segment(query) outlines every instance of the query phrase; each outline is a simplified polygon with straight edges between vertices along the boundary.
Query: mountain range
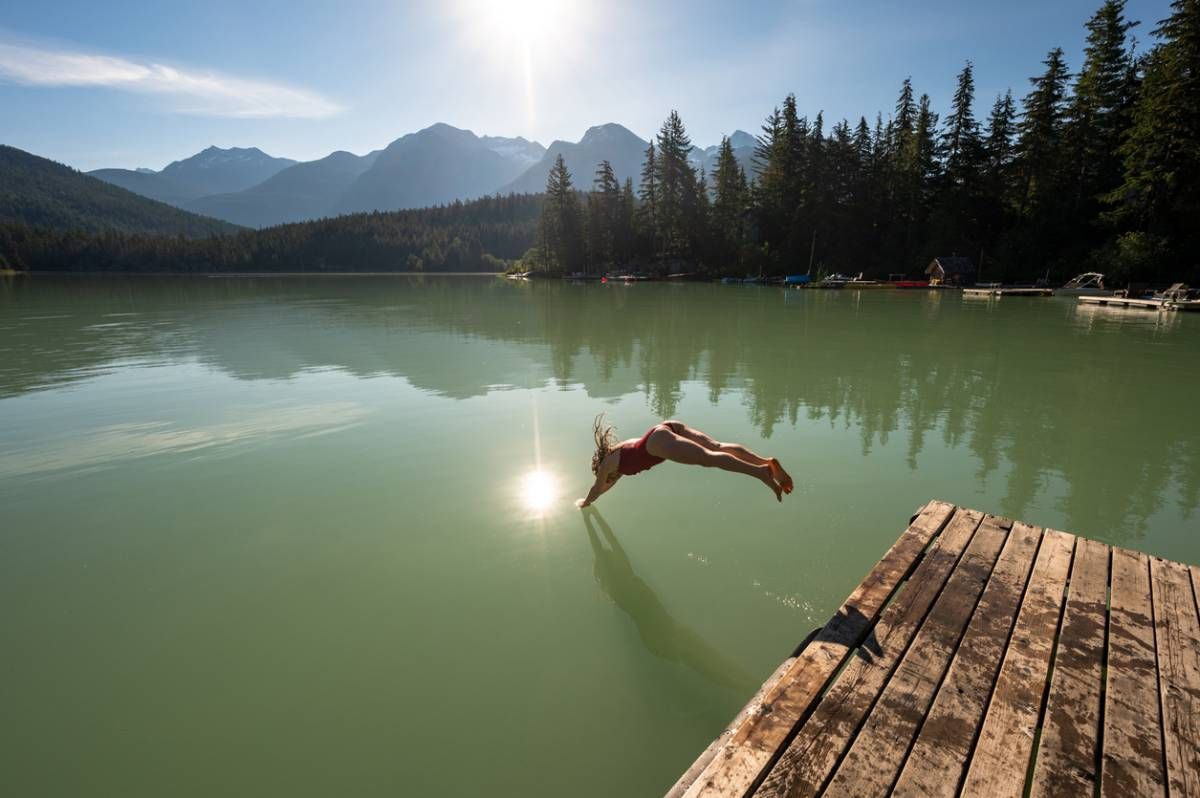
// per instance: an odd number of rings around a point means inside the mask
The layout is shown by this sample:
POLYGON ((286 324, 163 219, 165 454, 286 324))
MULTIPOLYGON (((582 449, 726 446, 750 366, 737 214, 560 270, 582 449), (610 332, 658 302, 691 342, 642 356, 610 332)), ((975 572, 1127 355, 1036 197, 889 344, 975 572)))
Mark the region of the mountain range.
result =
POLYGON ((172 163, 159 172, 151 170, 103 169, 90 172, 92 176, 150 198, 180 206, 190 200, 214 194, 240 191, 256 185, 297 162, 291 159, 270 157, 257 148, 235 148, 225 149, 210 147, 195 155, 172 163))
MULTIPOLYGON (((549 148, 523 138, 484 136, 440 123, 399 138, 384 148, 361 156, 340 150, 316 161, 302 162, 273 157, 256 148, 208 148, 194 156, 174 162, 161 170, 99 169, 88 174, 138 194, 193 212, 239 225, 259 228, 350 213, 427 207, 499 193, 536 193, 544 190, 547 176, 557 156, 562 155, 578 189, 589 189, 598 163, 607 158, 620 181, 630 177, 637 184, 648 143, 619 124, 610 123, 589 128, 578 142, 555 140, 549 148)), ((730 138, 738 161, 750 176, 755 138, 738 130, 730 138)), ((719 147, 692 148, 691 163, 710 174, 714 170, 719 147)))

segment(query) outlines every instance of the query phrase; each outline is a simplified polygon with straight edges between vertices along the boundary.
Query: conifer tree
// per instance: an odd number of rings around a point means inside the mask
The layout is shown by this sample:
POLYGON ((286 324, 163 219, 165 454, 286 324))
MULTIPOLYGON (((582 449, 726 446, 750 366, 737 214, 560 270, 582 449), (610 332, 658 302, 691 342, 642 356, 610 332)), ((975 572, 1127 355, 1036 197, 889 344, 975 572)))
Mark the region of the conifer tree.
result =
POLYGON ((989 114, 986 138, 983 142, 984 191, 981 212, 982 238, 980 245, 993 246, 1005 226, 1009 209, 1016 206, 1013 196, 1013 161, 1015 156, 1016 108, 1010 89, 1002 95, 998 95, 989 114))
POLYGON ((1044 213, 1053 203, 1065 147, 1063 134, 1066 88, 1068 73, 1061 48, 1056 47, 1049 52, 1044 62, 1046 69, 1041 75, 1030 79, 1033 88, 1023 101, 1024 111, 1019 127, 1018 157, 1022 180, 1022 207, 1026 212, 1044 213))
POLYGON ((1070 148, 1070 172, 1076 209, 1083 216, 1094 216, 1094 200, 1119 186, 1122 166, 1119 151, 1122 131, 1127 127, 1135 87, 1133 55, 1127 41, 1127 34, 1137 23, 1128 21, 1124 16, 1125 0, 1106 0, 1086 25, 1088 32, 1083 65, 1075 84, 1074 95, 1069 105, 1066 137, 1070 148))
POLYGON ((985 144, 985 164, 989 174, 996 174, 1005 169, 1011 164, 1014 154, 1014 138, 1016 130, 1016 110, 1011 90, 1002 95, 998 94, 989 117, 987 138, 985 144))
POLYGON ((616 244, 618 223, 621 211, 621 188, 609 160, 603 160, 597 167, 593 182, 593 189, 588 198, 589 260, 594 265, 613 263, 616 257, 616 244))
POLYGON ((639 195, 640 202, 639 219, 645 238, 649 243, 648 249, 652 257, 657 257, 660 251, 659 224, 659 211, 661 192, 659 177, 659 165, 655 145, 652 140, 646 150, 642 168, 639 195))
POLYGON ((968 60, 959 75, 950 115, 940 141, 942 165, 949 185, 965 189, 967 194, 975 190, 981 168, 982 152, 978 125, 973 114, 974 88, 973 65, 968 60))
POLYGON ((542 260, 546 270, 554 272, 572 272, 582 267, 583 245, 580 211, 577 198, 572 185, 570 173, 560 153, 548 175, 540 227, 542 260))
POLYGON ((658 237, 662 244, 664 254, 671 257, 684 257, 690 254, 689 240, 690 222, 698 205, 695 171, 687 160, 692 145, 677 111, 672 110, 663 124, 656 138, 657 147, 658 206, 658 237))
POLYGON ((621 192, 619 212, 614 236, 616 250, 615 255, 618 263, 627 263, 633 259, 635 254, 635 222, 636 202, 632 179, 627 177, 621 192))
POLYGON ((727 137, 723 137, 719 149, 713 180, 712 224, 717 254, 722 262, 735 262, 741 249, 745 211, 748 198, 744 174, 735 157, 731 143, 727 137))
POLYGON ((788 150, 790 145, 784 131, 784 120, 779 108, 775 108, 763 123, 754 152, 753 160, 757 175, 753 190, 760 234, 766 241, 777 241, 782 237, 789 214, 785 209, 789 181, 788 164, 790 157, 788 150))
POLYGON ((897 148, 903 147, 905 139, 912 135, 915 129, 917 110, 911 78, 907 76, 902 83, 902 88, 895 107, 894 124, 894 131, 898 139, 897 148))
POLYGON ((1144 73, 1127 138, 1120 151, 1124 161, 1123 184, 1108 197, 1115 207, 1115 217, 1127 227, 1137 229, 1154 238, 1150 245, 1171 244, 1178 258, 1195 260, 1200 214, 1200 0, 1173 0, 1170 14, 1154 31, 1160 42, 1147 57, 1144 73))

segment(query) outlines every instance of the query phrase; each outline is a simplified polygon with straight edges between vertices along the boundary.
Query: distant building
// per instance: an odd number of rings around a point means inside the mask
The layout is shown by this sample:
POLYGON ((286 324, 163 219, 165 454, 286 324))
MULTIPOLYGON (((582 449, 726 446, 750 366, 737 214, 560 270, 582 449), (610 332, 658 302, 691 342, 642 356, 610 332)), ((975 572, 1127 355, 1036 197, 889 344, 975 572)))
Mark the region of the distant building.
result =
POLYGON ((933 259, 924 273, 929 276, 931 285, 970 285, 975 282, 976 270, 973 262, 969 257, 953 256, 940 256, 933 259))

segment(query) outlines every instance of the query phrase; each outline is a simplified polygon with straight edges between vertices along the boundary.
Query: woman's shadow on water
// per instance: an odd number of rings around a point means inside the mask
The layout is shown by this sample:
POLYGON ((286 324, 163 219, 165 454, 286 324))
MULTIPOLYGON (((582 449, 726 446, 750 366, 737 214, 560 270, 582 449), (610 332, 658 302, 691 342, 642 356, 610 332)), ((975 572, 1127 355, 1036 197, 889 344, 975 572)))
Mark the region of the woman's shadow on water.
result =
POLYGON ((671 616, 651 587, 634 573, 628 557, 605 520, 593 507, 582 513, 594 555, 594 576, 602 591, 632 619, 646 648, 657 657, 682 664, 712 682, 742 693, 749 693, 757 688, 757 684, 748 673, 706 641, 692 628, 678 621, 671 616))

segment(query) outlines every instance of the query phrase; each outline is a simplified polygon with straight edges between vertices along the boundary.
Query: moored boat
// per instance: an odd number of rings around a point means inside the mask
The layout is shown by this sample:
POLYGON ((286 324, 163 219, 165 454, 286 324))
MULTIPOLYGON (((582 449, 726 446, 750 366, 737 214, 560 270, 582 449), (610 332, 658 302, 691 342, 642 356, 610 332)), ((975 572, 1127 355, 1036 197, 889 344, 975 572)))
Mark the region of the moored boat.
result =
POLYGON ((1061 287, 1054 290, 1055 295, 1082 296, 1100 296, 1109 295, 1114 292, 1104 286, 1104 275, 1096 272, 1087 272, 1079 275, 1067 282, 1061 287))

